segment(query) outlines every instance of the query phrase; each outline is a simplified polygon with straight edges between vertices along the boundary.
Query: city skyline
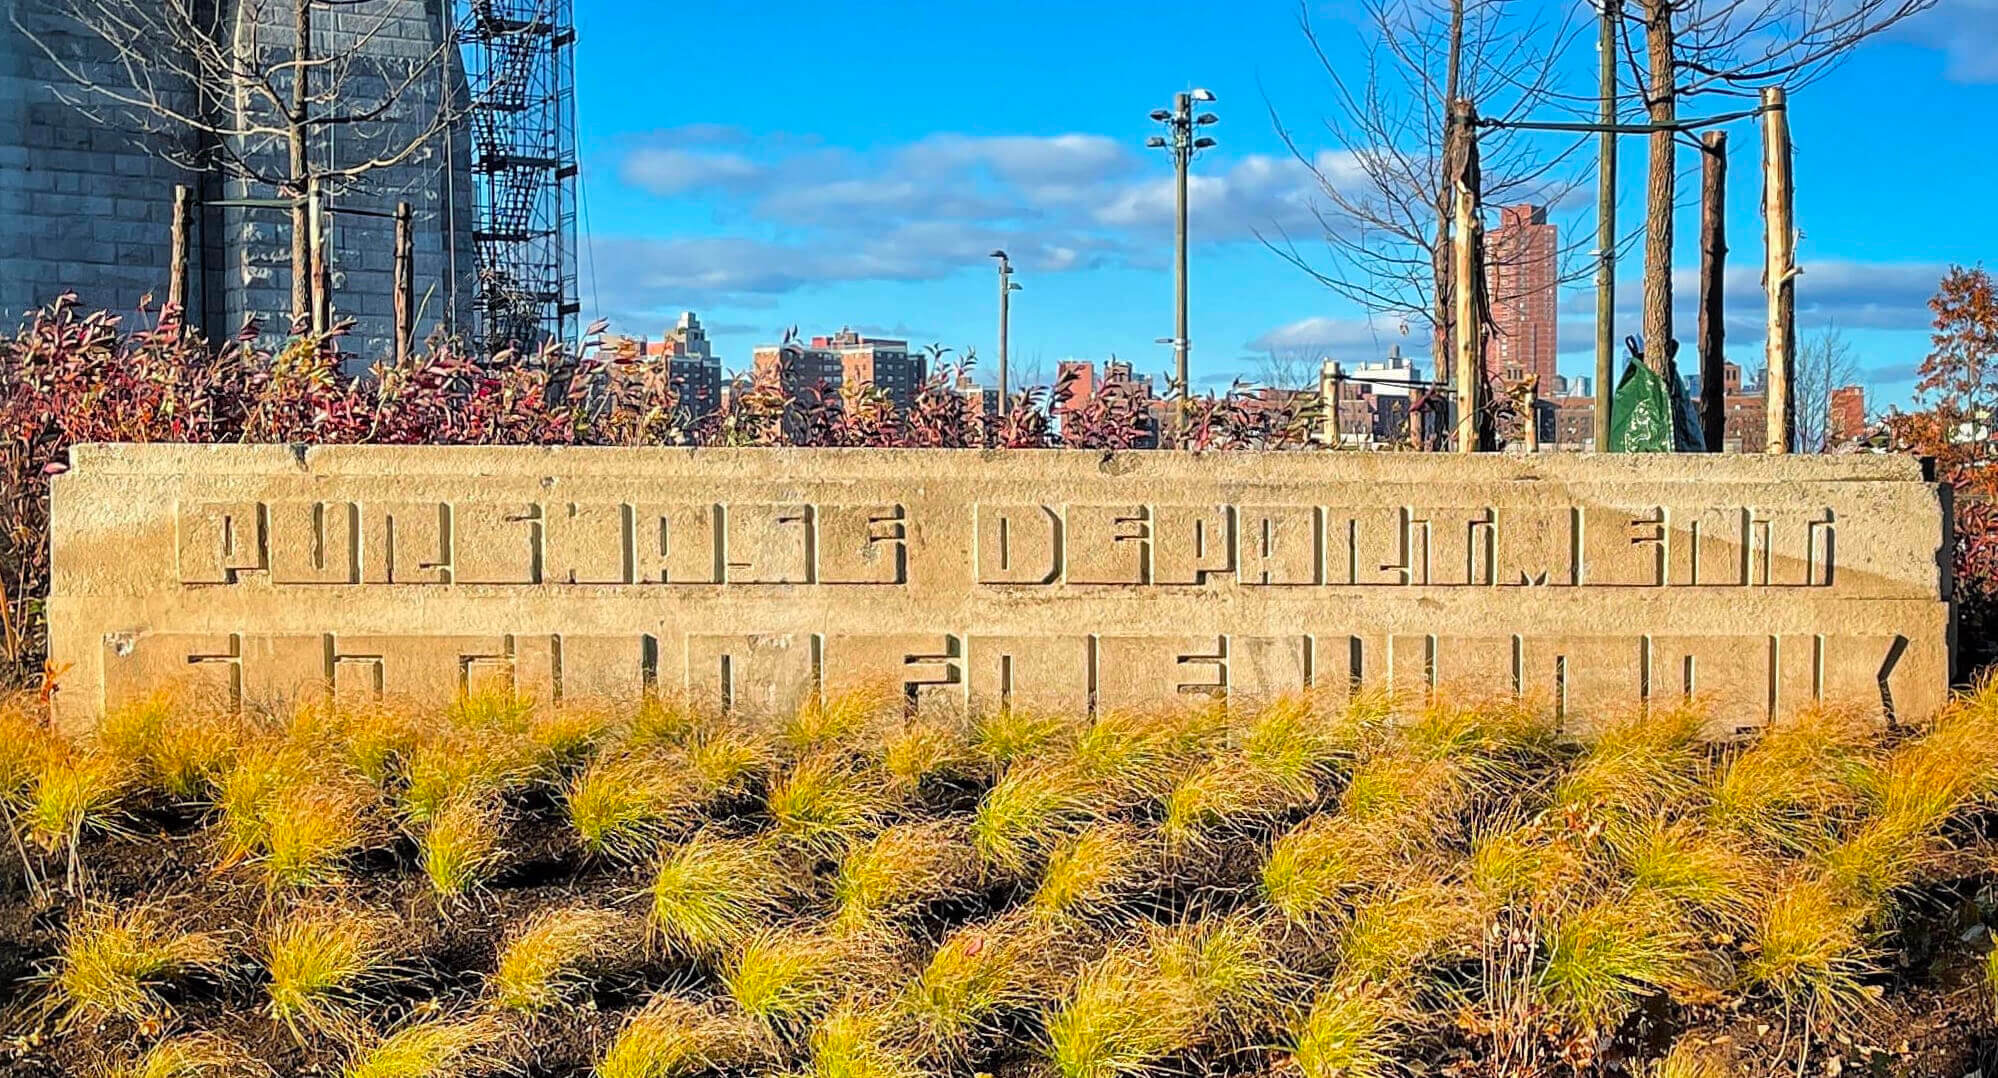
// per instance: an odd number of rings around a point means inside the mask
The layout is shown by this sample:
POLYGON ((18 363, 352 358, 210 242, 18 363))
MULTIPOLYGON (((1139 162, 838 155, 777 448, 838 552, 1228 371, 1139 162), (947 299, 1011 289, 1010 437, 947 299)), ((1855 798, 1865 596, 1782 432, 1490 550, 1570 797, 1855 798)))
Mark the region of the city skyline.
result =
MULTIPOLYGON (((1367 317, 1274 255, 1261 240, 1317 247, 1310 184, 1278 135, 1272 114, 1299 135, 1299 148, 1336 177, 1341 155, 1316 126, 1326 89, 1288 3, 1252 5, 1204 38, 1197 57, 1167 47, 1171 26, 1195 6, 1091 8, 1025 3, 991 33, 974 33, 965 14, 932 10, 891 20, 780 3, 768 16, 824 46, 820 54, 947 51, 954 71, 1002 72, 1003 77, 938 76, 919 94, 905 93, 906 66, 845 65, 834 89, 805 92, 805 70, 767 71, 745 80, 727 58, 755 48, 762 23, 697 6, 678 25, 684 79, 735 88, 675 112, 671 125, 615 88, 644 44, 615 31, 621 1, 583 10, 579 97, 590 232, 583 301, 625 333, 657 333, 675 310, 699 309, 732 370, 789 324, 833 325, 979 352, 981 378, 993 379, 997 320, 988 251, 1008 249, 1024 289, 1012 299, 1014 381, 1050 381, 1061 359, 1118 357, 1151 374, 1170 367, 1171 310, 1169 161, 1144 147, 1150 109, 1191 85, 1214 89, 1218 145, 1195 163, 1192 190, 1192 372, 1196 392, 1258 374, 1269 352, 1359 362, 1430 351, 1421 328, 1367 317), (1068 63, 1061 42, 1105 33, 1120 43, 1086 67, 1068 63)), ((1910 140, 1922 143, 1937 190, 1985 170, 1998 151, 1956 136, 1947 119, 1998 106, 1998 66, 1989 62, 1998 14, 1988 0, 1945 0, 1791 97, 1798 155, 1799 323, 1805 340, 1835 321, 1859 347, 1862 379, 1888 400, 1905 399, 1927 343, 1925 302, 1944 268, 1998 246, 1998 225, 1957 219, 1945 199, 1905 199, 1885 221, 1869 191, 1907 178, 1890 150, 1910 140), (1878 152, 1854 152, 1855 132, 1878 141, 1878 152), (1886 81, 1898 86, 1892 104, 1870 89, 1886 81)), ((1753 369, 1761 353, 1758 141, 1753 126, 1735 126, 1729 192, 1729 359, 1753 369)), ((1564 286, 1559 304, 1559 374, 1588 374, 1594 290, 1564 286)), ((1682 369, 1689 369, 1697 206, 1681 206, 1677 265, 1682 369)), ((1574 190, 1556 193, 1551 216, 1569 242, 1592 229, 1593 181, 1586 174, 1574 190)), ((1335 64, 1355 61, 1350 11, 1313 4, 1310 12, 1335 64)), ((1643 142, 1624 140, 1620 204, 1626 226, 1640 220, 1643 142)), ((1628 248, 1619 271, 1619 336, 1636 331, 1637 258, 1628 248)), ((1569 58, 1579 78, 1594 66, 1590 47, 1569 58)), ((1696 173, 1695 154, 1683 152, 1681 173, 1696 173)))

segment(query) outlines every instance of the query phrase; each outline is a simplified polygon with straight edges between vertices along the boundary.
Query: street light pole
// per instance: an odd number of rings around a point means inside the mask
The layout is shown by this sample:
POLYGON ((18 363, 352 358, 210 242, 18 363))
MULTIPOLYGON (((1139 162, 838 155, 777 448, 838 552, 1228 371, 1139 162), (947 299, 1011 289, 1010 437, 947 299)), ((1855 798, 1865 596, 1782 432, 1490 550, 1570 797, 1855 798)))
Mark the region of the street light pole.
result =
POLYGON ((1178 395, 1175 413, 1176 441, 1183 445, 1185 440, 1190 386, 1188 364, 1190 345, 1188 317, 1188 180, 1191 160, 1199 150, 1214 146, 1213 138, 1194 136, 1195 128, 1218 122, 1218 117, 1209 112, 1194 117, 1192 110, 1194 101, 1213 102, 1216 96, 1204 88, 1176 94, 1173 109, 1152 111, 1150 118, 1167 126, 1169 135, 1149 137, 1147 145, 1154 148, 1167 148, 1173 159, 1176 173, 1175 274, 1175 334, 1172 340, 1175 356, 1175 383, 1178 395))
POLYGON ((1004 250, 994 250, 990 256, 998 260, 999 294, 998 365, 999 410, 1001 418, 1010 414, 1009 383, 1009 344, 1010 292, 1021 288, 1011 280, 1012 272, 1009 259, 1004 250))

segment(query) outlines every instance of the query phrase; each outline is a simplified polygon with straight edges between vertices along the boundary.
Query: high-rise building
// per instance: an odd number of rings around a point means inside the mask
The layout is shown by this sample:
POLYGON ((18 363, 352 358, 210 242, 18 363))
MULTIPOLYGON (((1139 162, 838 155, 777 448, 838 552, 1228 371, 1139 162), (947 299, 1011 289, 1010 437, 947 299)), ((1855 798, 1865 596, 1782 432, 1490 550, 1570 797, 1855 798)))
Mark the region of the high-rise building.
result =
MULTIPOLYGON (((158 53, 153 69, 135 68, 61 0, 10 0, 6 8, 25 30, 0 30, 0 326, 12 327, 27 312, 72 289, 87 306, 129 313, 149 294, 156 308, 167 295, 170 229, 175 185, 193 188, 187 321, 214 339, 227 339, 254 317, 273 335, 291 325, 289 211, 243 201, 274 198, 278 191, 224 169, 187 124, 164 122, 76 87, 71 74, 103 79, 113 92, 136 78, 204 69, 240 42, 288 52, 292 30, 289 6, 222 0, 191 5, 213 25, 213 41, 148 41, 143 46, 158 53)), ((418 341, 436 329, 468 331, 476 280, 471 149, 463 124, 433 132, 441 100, 466 96, 465 72, 450 44, 449 6, 423 0, 375 0, 313 20, 313 54, 343 58, 340 65, 376 104, 382 84, 402 87, 380 116, 315 128, 306 151, 315 159, 351 163, 417 143, 415 151, 330 190, 327 247, 333 319, 356 322, 341 348, 365 363, 386 355, 392 338, 394 208, 399 200, 411 202, 418 341)), ((272 122, 258 94, 190 94, 185 102, 166 87, 170 105, 201 109, 197 119, 222 130, 261 129, 272 122)), ((258 168, 282 174, 280 141, 260 135, 235 149, 258 168)))
POLYGON ((1864 435, 1867 428, 1864 389, 1857 385, 1846 385, 1834 389, 1830 397, 1827 421, 1828 448, 1851 441, 1864 435))
POLYGON ((1556 373, 1557 338, 1558 228, 1548 222, 1546 206, 1522 204, 1501 208, 1499 229, 1492 233, 1486 247, 1486 280, 1495 332, 1488 340, 1484 358, 1487 375, 1515 382, 1530 376, 1537 377, 1542 395, 1551 393, 1556 373))
POLYGON ((649 341, 643 338, 612 338, 605 341, 605 348, 639 358, 668 363, 670 377, 680 394, 680 408, 685 418, 694 419, 711 414, 722 407, 722 374, 719 358, 714 355, 704 329, 695 312, 683 311, 676 325, 660 341, 649 341))
POLYGON ((927 375, 926 363, 920 352, 912 352, 906 339, 867 337, 845 327, 833 335, 812 336, 808 345, 795 342, 757 347, 753 352, 752 367, 760 375, 778 377, 787 391, 796 394, 821 383, 835 389, 849 381, 874 385, 884 390, 899 408, 909 408, 927 375))

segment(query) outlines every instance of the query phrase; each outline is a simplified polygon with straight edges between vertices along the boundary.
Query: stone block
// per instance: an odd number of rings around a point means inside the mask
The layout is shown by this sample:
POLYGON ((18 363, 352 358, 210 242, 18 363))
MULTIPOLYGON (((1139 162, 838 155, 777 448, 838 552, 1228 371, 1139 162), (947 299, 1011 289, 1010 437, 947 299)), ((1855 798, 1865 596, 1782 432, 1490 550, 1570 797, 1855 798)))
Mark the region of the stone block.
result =
POLYGON ((778 711, 860 680, 887 683, 912 707, 1030 708, 1102 714, 1384 685, 1402 694, 1531 696, 1580 734, 1622 713, 1704 699, 1718 734, 1777 723, 1815 704, 1856 705, 1881 718, 1920 718, 1944 701, 1951 654, 1945 498, 1910 458, 1664 455, 1647 457, 1132 453, 839 450, 83 445, 54 484, 52 639, 56 662, 75 664, 59 704, 72 724, 164 679, 187 679, 248 709, 313 691, 436 696, 490 683, 549 698, 677 690, 737 711, 778 711))

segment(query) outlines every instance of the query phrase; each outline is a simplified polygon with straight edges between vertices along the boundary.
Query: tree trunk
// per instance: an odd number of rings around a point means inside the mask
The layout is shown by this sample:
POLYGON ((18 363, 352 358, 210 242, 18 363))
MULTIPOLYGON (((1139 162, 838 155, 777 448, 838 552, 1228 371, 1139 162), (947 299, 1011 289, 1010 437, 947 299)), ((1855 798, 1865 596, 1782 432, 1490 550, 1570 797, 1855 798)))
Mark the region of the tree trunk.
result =
POLYGON ((1453 124, 1459 87, 1463 42, 1464 0, 1452 0, 1446 68, 1445 96, 1442 102, 1443 124, 1443 151, 1436 187, 1436 239, 1432 252, 1434 281, 1433 298, 1433 353, 1438 367, 1437 382, 1450 382, 1450 366, 1445 357, 1453 355, 1454 296, 1453 255, 1451 235, 1454 212, 1454 190, 1449 156, 1453 143, 1453 124))
MULTIPOLYGON (((305 195, 308 167, 305 123, 309 106, 309 79, 312 25, 310 0, 294 0, 294 45, 292 79, 291 112, 288 118, 288 196, 297 201, 305 195)), ((295 320, 317 310, 311 291, 311 258, 307 209, 303 202, 295 201, 291 211, 291 312, 295 320)))
MULTIPOLYGON (((1654 371, 1664 373, 1670 364, 1673 349, 1672 270, 1673 246, 1673 207, 1675 196, 1675 133, 1667 128, 1650 132, 1646 210, 1646 241, 1643 297, 1644 362, 1654 371)), ((1672 0, 1644 0, 1647 54, 1649 73, 1647 92, 1648 118, 1652 126, 1676 124, 1676 107, 1672 0)))
POLYGON ((1702 181, 1701 253, 1698 328, 1701 381, 1701 413, 1706 451, 1719 453, 1724 445, 1725 409, 1724 283, 1727 248, 1725 236, 1725 186, 1727 137, 1724 131, 1709 131, 1703 136, 1702 181))

